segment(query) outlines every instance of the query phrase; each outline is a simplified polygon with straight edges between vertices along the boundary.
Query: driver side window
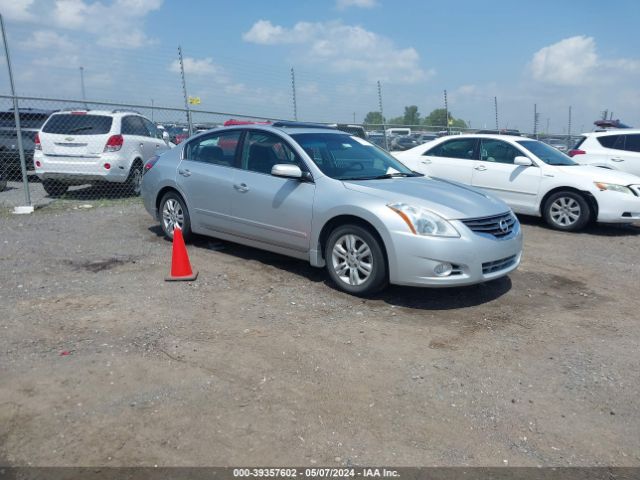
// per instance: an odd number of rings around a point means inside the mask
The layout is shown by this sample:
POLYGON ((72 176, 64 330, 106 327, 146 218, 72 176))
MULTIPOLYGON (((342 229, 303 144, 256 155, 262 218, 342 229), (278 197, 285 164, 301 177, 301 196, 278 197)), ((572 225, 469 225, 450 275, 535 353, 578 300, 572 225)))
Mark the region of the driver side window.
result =
POLYGON ((486 139, 481 139, 480 160, 489 162, 493 162, 507 164, 513 164, 516 156, 521 156, 524 154, 512 146, 505 142, 494 139, 486 139))
POLYGON ((272 167, 277 164, 290 164, 297 165, 303 172, 308 171, 305 164, 300 160, 298 156, 284 140, 278 136, 267 132, 248 131, 244 141, 242 155, 242 169, 265 174, 271 174, 272 167))

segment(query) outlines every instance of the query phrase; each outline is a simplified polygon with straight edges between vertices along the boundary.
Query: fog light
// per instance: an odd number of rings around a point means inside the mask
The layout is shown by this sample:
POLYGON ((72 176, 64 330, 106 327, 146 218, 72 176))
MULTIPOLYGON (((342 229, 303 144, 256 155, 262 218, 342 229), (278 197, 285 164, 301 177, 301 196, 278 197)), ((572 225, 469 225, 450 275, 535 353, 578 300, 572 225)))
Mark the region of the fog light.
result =
POLYGON ((105 163, 104 166, 105 169, 108 170, 112 167, 111 166, 110 163, 105 163))
POLYGON ((449 263, 439 263, 441 264, 437 264, 434 268, 434 271, 435 275, 442 277, 449 276, 452 272, 453 266, 449 263))

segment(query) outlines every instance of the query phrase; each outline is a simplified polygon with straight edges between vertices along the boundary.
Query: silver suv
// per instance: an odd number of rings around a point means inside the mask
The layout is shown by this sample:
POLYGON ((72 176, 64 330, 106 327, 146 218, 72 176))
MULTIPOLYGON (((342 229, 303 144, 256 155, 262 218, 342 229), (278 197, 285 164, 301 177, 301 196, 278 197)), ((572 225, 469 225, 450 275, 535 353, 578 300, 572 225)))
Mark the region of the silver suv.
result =
POLYGON ((100 182, 109 182, 123 185, 127 192, 135 195, 139 194, 144 162, 153 156, 168 150, 171 146, 168 135, 156 127, 150 120, 136 112, 124 111, 77 110, 54 113, 44 124, 35 139, 34 165, 36 174, 42 181, 45 190, 51 196, 59 196, 65 193, 69 185, 75 185, 100 182))
POLYGON ((385 151, 358 137, 334 129, 281 122, 268 126, 248 125, 216 129, 196 136, 168 152, 147 162, 142 184, 142 195, 146 209, 159 220, 167 237, 172 238, 175 228, 180 228, 187 239, 194 233, 220 238, 305 260, 315 267, 326 267, 330 277, 342 290, 359 295, 374 292, 388 284, 440 287, 475 284, 504 276, 517 267, 521 259, 522 237, 518 221, 508 206, 500 200, 469 187, 427 177, 412 171, 385 151))

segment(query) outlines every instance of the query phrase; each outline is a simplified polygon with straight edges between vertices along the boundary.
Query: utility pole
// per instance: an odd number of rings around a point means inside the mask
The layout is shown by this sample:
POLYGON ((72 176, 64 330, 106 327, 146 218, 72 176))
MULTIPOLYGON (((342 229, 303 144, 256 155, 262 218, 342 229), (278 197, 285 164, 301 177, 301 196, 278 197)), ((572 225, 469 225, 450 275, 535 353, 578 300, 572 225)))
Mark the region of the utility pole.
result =
POLYGON ((546 133, 548 136, 549 132, 549 124, 550 120, 548 117, 546 120, 546 133))
POLYGON ((182 51, 180 46, 178 46, 178 53, 179 59, 182 84, 183 93, 184 97, 186 114, 188 126, 188 131, 190 137, 193 133, 191 114, 189 107, 189 100, 187 94, 187 90, 184 69, 184 65, 183 60, 182 51))
POLYGON ((84 79, 84 68, 85 67, 81 66, 79 67, 80 71, 81 89, 82 98, 85 105, 85 109, 88 109, 88 106, 86 102, 86 95, 84 79))
POLYGON ((353 112, 353 122, 355 125, 356 121, 356 112, 353 112))
POLYGON ((573 107, 569 106, 568 115, 568 119, 567 138, 567 146, 569 149, 569 145, 571 140, 571 133, 572 113, 572 108, 573 107))
POLYGON ((387 150, 389 150, 385 125, 385 121, 383 113, 383 105, 382 101, 381 84, 379 80, 377 82, 378 97, 379 103, 379 111, 381 116, 382 126, 384 134, 385 148, 387 150))
POLYGON ((533 134, 536 139, 538 139, 538 131, 539 119, 540 113, 537 112, 537 104, 534 104, 534 119, 533 134))
POLYGON ((498 111, 498 105, 497 96, 494 97, 494 101, 495 117, 496 129, 498 132, 499 133, 498 111))
POLYGON ((298 120, 297 111, 296 87, 295 82, 295 74, 294 69, 292 66, 291 71, 292 96, 293 106, 294 120, 296 121, 298 120))
POLYGON ((13 102, 14 118, 16 127, 17 143, 25 197, 26 207, 16 207, 14 212, 19 213, 32 213, 34 210, 31 204, 30 194, 28 182, 26 163, 22 139, 22 135, 18 102, 16 95, 9 50, 8 46, 3 18, 0 13, 0 28, 2 31, 2 37, 7 65, 10 84, 10 88, 13 102))
POLYGON ((445 88, 444 92, 444 96, 445 116, 445 127, 448 135, 450 133, 449 128, 449 114, 448 107, 447 92, 445 88))

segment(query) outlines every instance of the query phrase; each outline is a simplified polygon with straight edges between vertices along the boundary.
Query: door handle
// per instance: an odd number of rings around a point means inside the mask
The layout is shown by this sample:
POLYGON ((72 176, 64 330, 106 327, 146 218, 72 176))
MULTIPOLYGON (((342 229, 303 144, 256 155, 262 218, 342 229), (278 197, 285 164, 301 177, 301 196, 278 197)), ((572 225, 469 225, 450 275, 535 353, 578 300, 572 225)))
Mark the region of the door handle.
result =
POLYGON ((484 165, 480 165, 473 168, 476 170, 479 171, 486 171, 487 169, 484 165))
POLYGON ((191 174, 190 170, 186 169, 179 169, 178 172, 181 175, 185 177, 187 177, 191 176, 191 174))
POLYGON ((426 164, 427 165, 432 163, 432 161, 430 160, 425 160, 421 161, 422 164, 426 164))
POLYGON ((155 145, 156 149, 160 148, 160 146, 161 145, 157 144, 155 145))
POLYGON ((245 183, 240 183, 242 184, 234 184, 233 187, 238 191, 242 193, 249 191, 249 189, 245 183))
POLYGON ((615 158, 610 159, 615 162, 622 162, 625 160, 622 158, 617 157, 615 158))
POLYGON ((140 143, 140 147, 143 148, 144 147, 144 143, 140 143))

